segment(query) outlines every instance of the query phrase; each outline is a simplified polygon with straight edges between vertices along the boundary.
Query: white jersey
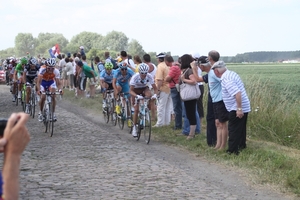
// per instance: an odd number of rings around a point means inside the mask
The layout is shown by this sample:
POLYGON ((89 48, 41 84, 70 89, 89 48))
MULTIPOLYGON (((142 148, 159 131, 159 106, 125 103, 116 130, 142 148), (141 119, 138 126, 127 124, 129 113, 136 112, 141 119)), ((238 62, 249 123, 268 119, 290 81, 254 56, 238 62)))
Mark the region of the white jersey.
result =
POLYGON ((140 75, 141 74, 137 73, 133 75, 130 81, 130 86, 134 86, 134 88, 141 88, 150 87, 154 84, 154 80, 152 76, 148 73, 147 74, 145 78, 145 79, 142 80, 140 75))

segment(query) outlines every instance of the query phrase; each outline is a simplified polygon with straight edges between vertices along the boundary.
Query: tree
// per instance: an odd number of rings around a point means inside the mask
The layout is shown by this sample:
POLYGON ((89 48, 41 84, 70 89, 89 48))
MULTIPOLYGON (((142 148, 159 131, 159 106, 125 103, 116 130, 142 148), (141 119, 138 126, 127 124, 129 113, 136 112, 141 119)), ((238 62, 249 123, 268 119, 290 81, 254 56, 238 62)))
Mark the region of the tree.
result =
POLYGON ((145 50, 144 52, 143 48, 137 40, 133 39, 128 45, 128 53, 133 56, 137 55, 142 58, 145 53, 145 50))
POLYGON ((36 51, 35 49, 36 54, 48 54, 48 50, 54 46, 56 44, 58 44, 60 48, 60 49, 62 53, 69 42, 68 41, 62 34, 56 33, 40 33, 38 36, 37 40, 37 44, 36 51))
POLYGON ((35 51, 35 47, 37 42, 36 39, 34 39, 31 33, 19 33, 15 38, 15 50, 16 56, 25 56, 26 54, 26 52, 28 52, 32 55, 34 55, 35 51))
POLYGON ((103 36, 97 33, 89 32, 83 31, 85 32, 82 32, 73 37, 72 38, 69 44, 67 45, 66 50, 68 50, 70 52, 78 52, 80 46, 84 46, 85 52, 87 52, 91 49, 94 48, 95 45, 98 46, 98 47, 102 45, 98 43, 102 41, 102 38, 103 36))
POLYGON ((128 38, 124 33, 115 31, 113 31, 109 33, 103 38, 103 46, 105 50, 114 51, 121 52, 119 51, 125 50, 126 52, 128 45, 128 38))

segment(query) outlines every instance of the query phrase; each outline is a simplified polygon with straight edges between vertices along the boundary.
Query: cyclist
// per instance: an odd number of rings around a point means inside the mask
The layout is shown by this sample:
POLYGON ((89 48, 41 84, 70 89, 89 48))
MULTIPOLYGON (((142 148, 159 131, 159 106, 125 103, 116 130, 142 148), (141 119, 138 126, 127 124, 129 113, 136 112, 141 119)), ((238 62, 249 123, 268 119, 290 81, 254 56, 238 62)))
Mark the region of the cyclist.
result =
POLYGON ((31 86, 36 80, 39 69, 37 65, 37 60, 34 58, 30 58, 29 60, 29 64, 24 67, 23 80, 27 81, 26 82, 26 106, 25 113, 29 114, 29 100, 31 93, 31 86))
MULTIPOLYGON (((60 93, 62 93, 60 81, 60 74, 59 69, 55 68, 56 64, 56 62, 55 58, 48 58, 43 66, 40 67, 38 77, 37 83, 37 87, 38 95, 40 95, 42 91, 43 92, 48 88, 50 92, 51 92, 55 93, 57 88, 58 88, 60 93)), ((41 94, 40 105, 40 110, 38 115, 38 119, 40 122, 43 121, 42 111, 44 106, 46 96, 44 93, 42 96, 41 94)), ((52 120, 56 121, 57 119, 55 113, 55 105, 56 107, 55 95, 52 96, 53 108, 53 118, 52 120)))
POLYGON ((25 80, 23 80, 23 75, 24 67, 28 62, 26 58, 24 57, 20 59, 20 63, 17 64, 14 71, 14 77, 13 75, 14 82, 14 86, 16 89, 18 80, 20 84, 18 84, 18 98, 21 99, 21 90, 23 86, 23 84, 25 80))
MULTIPOLYGON (((149 67, 146 63, 141 63, 138 68, 139 73, 137 73, 131 78, 130 83, 130 95, 132 95, 132 100, 133 102, 135 97, 137 100, 142 99, 145 97, 153 99, 157 98, 158 91, 153 78, 148 71, 149 71, 149 67), (149 88, 151 85, 154 91, 154 95, 152 96, 151 90, 149 88)), ((137 122, 137 118, 139 111, 139 106, 135 103, 134 108, 133 122, 135 126, 133 126, 132 133, 133 137, 137 137, 136 126, 137 122)), ((150 101, 151 110, 152 109, 154 108, 154 101, 150 101)))
MULTIPOLYGON (((107 90, 112 90, 113 88, 112 82, 113 78, 113 73, 114 75, 115 70, 113 70, 113 64, 110 62, 106 62, 104 66, 105 70, 102 70, 100 74, 100 82, 102 90, 103 96, 103 101, 106 97, 105 92, 107 90)), ((105 102, 104 100, 103 103, 103 108, 106 107, 105 102)))
POLYGON ((129 82, 130 78, 134 75, 134 72, 129 68, 127 68, 127 64, 126 62, 122 62, 119 66, 119 68, 115 70, 113 77, 113 85, 115 96, 115 100, 117 97, 118 93, 122 92, 124 93, 128 93, 129 91, 129 82))

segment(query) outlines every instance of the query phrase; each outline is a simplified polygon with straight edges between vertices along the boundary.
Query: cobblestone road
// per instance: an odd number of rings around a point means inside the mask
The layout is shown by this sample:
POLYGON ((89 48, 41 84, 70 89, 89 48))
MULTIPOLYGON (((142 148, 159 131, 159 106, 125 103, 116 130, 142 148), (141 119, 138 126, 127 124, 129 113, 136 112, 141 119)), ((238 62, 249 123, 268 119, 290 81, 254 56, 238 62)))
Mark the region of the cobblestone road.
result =
MULTIPOLYGON (((76 109, 66 102, 58 102, 59 108, 57 112, 58 122, 55 123, 55 132, 51 139, 44 131, 44 126, 35 119, 30 119, 28 125, 31 135, 31 141, 26 149, 22 158, 20 177, 20 199, 143 199, 218 199, 223 200, 228 199, 289 199, 271 191, 253 189, 243 181, 243 177, 230 171, 188 154, 187 152, 152 141, 147 145, 142 141, 137 142, 128 134, 118 128, 103 124, 100 117, 92 117, 82 109, 76 109)), ((7 86, 0 85, 0 93, 1 117, 7 117, 13 112, 20 111, 22 107, 13 105, 7 86)))

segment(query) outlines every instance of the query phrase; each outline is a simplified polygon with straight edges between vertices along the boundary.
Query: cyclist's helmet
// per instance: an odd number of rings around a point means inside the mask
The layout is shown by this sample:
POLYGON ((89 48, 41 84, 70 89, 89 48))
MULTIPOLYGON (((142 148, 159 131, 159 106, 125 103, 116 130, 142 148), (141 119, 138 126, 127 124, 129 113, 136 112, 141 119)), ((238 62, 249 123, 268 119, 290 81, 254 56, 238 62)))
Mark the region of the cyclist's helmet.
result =
POLYGON ((15 64, 17 62, 15 58, 12 57, 10 60, 11 65, 12 64, 15 64))
POLYGON ((113 69, 113 64, 110 62, 106 62, 105 65, 105 69, 109 69, 107 70, 112 69, 113 69))
POLYGON ((37 59, 33 57, 29 59, 29 64, 33 65, 37 65, 37 59))
POLYGON ((20 63, 23 65, 28 63, 27 59, 24 57, 20 59, 20 63))
POLYGON ((149 66, 147 64, 143 63, 141 63, 138 68, 139 72, 139 73, 143 73, 144 74, 148 73, 149 69, 149 66))
POLYGON ((127 69, 127 63, 122 62, 120 63, 119 64, 119 68, 122 69, 127 69))
POLYGON ((56 62, 55 58, 49 58, 46 60, 46 64, 51 67, 55 67, 56 63, 56 62))

